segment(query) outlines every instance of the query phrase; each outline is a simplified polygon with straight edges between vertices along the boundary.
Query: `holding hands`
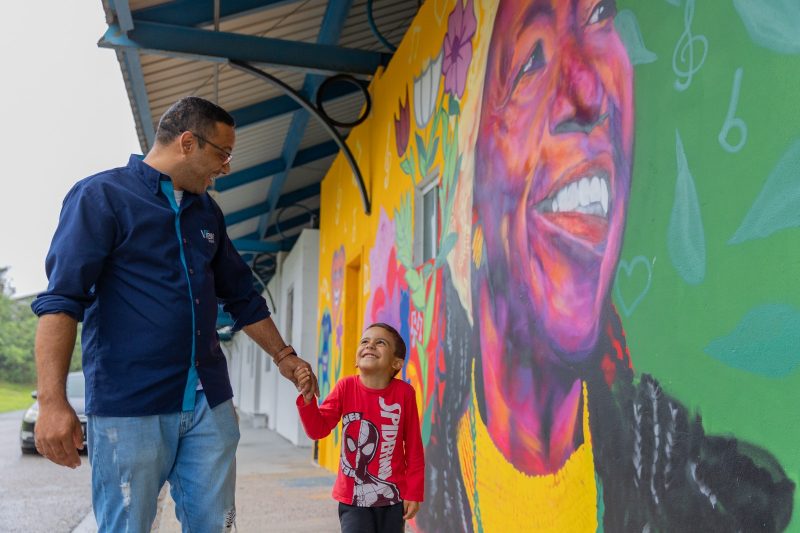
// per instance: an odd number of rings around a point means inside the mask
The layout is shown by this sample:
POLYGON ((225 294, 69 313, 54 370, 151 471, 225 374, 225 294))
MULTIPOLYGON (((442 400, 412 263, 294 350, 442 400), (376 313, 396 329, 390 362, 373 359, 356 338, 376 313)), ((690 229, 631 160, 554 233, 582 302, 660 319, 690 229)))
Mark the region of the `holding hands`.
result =
POLYGON ((303 395, 306 405, 310 404, 314 399, 315 395, 319 395, 317 380, 310 368, 310 364, 305 367, 299 366, 295 368, 292 381, 294 382, 297 387, 299 392, 303 395))

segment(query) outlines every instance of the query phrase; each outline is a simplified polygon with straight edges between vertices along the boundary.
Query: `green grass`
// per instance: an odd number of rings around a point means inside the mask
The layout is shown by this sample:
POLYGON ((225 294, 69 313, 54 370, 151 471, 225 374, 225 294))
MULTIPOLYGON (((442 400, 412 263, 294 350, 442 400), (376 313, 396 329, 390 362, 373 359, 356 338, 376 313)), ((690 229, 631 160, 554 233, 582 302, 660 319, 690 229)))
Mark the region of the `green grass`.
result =
POLYGON ((34 385, 23 385, 12 383, 0 382, 0 413, 24 409, 31 405, 34 401, 29 393, 37 387, 34 385))

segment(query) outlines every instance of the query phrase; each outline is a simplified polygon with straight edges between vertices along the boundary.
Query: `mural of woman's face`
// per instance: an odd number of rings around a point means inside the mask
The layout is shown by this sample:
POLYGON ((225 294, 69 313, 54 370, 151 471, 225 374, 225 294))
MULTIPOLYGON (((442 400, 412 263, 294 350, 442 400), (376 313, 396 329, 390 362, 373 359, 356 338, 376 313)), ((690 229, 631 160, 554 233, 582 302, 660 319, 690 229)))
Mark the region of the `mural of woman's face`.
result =
POLYGON ((495 326, 500 334, 528 335, 546 343, 557 356, 572 362, 589 354, 597 341, 600 318, 619 255, 630 187, 633 127, 632 69, 627 54, 614 26, 615 0, 500 0, 488 54, 476 154, 474 202, 485 239, 487 268, 495 326), (525 320, 527 329, 513 321, 525 320))

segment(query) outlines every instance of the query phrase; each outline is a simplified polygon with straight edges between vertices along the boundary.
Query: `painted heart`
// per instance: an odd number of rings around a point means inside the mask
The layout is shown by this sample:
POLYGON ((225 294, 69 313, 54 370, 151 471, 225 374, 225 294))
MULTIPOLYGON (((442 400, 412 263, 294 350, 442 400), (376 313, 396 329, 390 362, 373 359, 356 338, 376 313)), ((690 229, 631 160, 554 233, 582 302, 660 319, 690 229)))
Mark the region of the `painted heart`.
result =
POLYGON ((620 259, 615 278, 614 289, 617 303, 626 317, 632 316, 631 315, 650 289, 652 278, 652 267, 650 262, 645 256, 637 256, 629 262, 620 259), (638 271, 646 273, 646 282, 644 275, 636 273, 638 271), (621 288, 624 282, 625 288, 621 288), (622 275, 624 272, 624 280, 622 275))

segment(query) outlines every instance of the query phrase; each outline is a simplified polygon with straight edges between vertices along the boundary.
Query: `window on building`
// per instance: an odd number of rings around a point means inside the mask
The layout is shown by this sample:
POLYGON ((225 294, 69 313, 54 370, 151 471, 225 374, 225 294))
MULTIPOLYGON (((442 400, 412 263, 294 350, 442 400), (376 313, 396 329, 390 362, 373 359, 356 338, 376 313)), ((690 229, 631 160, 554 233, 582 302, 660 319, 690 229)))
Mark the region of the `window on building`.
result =
POLYGON ((415 194, 415 235, 414 239, 415 263, 418 265, 435 258, 438 250, 438 203, 439 189, 437 173, 417 186, 415 194))

